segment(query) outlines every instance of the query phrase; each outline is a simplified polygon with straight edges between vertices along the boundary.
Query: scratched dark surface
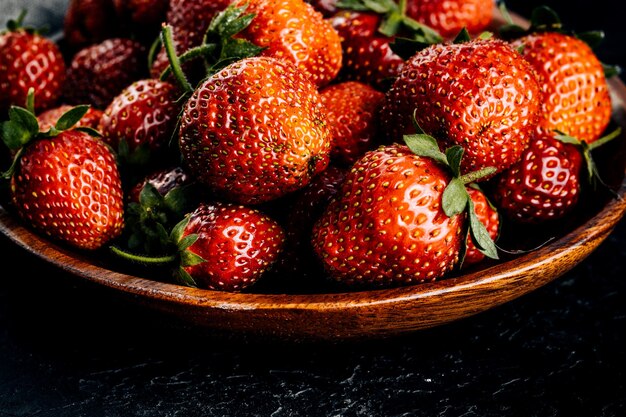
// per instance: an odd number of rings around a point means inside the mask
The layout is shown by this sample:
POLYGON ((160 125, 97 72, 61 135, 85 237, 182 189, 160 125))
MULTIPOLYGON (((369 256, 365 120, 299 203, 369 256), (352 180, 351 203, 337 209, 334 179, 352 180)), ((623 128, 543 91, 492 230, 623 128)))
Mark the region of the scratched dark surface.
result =
MULTIPOLYGON (((586 261, 548 286, 508 304, 457 323, 396 338, 368 342, 324 344, 292 344, 228 337, 188 326, 169 317, 147 311, 111 292, 63 274, 13 247, 0 237, 0 416, 68 417, 191 416, 625 416, 626 408, 626 224, 623 220, 614 232, 586 261)), ((626 51, 621 47, 624 31, 619 14, 607 10, 618 2, 599 0, 591 10, 587 1, 546 2, 559 10, 566 23, 584 30, 605 28, 608 38, 598 53, 604 61, 625 66, 626 51)), ((510 8, 526 15, 534 2, 508 1, 510 8)), ((0 0, 3 11, 26 2, 0 0)), ((48 16, 62 16, 62 7, 57 6, 48 16)))

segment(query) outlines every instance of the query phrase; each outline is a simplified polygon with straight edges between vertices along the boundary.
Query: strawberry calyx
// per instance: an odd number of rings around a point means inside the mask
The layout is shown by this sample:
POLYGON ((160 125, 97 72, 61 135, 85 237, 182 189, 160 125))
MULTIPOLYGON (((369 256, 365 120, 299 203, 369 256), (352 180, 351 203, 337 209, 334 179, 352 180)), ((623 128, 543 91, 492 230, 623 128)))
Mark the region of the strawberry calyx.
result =
MULTIPOLYGON (((596 164, 593 158, 592 151, 610 142, 621 135, 622 129, 619 127, 606 135, 590 143, 571 136, 557 130, 556 129, 554 138, 564 143, 573 145, 582 153, 587 173, 587 181, 592 185, 593 189, 597 189, 598 184, 609 190, 611 189, 602 179, 596 164)), ((617 193, 612 192, 616 197, 617 193)))
POLYGON ((442 209, 449 218, 466 211, 469 221, 464 250, 467 246, 467 239, 471 238, 477 249, 486 256, 492 259, 498 259, 497 247, 491 238, 487 229, 476 214, 474 204, 467 191, 466 186, 481 178, 494 174, 497 170, 493 167, 487 167, 476 171, 461 175, 461 161, 465 150, 459 145, 452 146, 441 153, 437 140, 433 137, 424 133, 419 126, 416 126, 418 133, 404 136, 404 141, 411 151, 419 156, 430 158, 443 166, 447 167, 452 176, 442 195, 442 209))
MULTIPOLYGON (((535 33, 550 32, 555 32, 575 37, 586 43, 593 50, 605 39, 605 32, 600 30, 583 32, 578 33, 574 31, 569 31, 565 29, 558 13, 548 6, 543 5, 535 7, 531 12, 530 23, 527 28, 523 28, 515 23, 508 11, 504 0, 497 0, 498 8, 506 23, 499 28, 499 34, 503 39, 510 40, 518 38, 535 33)), ((621 74, 621 68, 616 65, 609 65, 601 62, 604 69, 605 77, 609 78, 621 74)))
POLYGON ((8 19, 6 26, 6 30, 0 31, 0 35, 13 32, 13 33, 21 31, 31 34, 38 34, 40 35, 46 32, 48 28, 41 28, 37 29, 32 27, 24 26, 23 24, 26 16, 28 12, 26 9, 22 9, 20 13, 16 19, 8 19))
MULTIPOLYGON (((203 57, 205 63, 206 75, 210 76, 230 64, 245 58, 257 56, 266 48, 258 46, 251 42, 235 36, 248 27, 256 16, 252 13, 245 14, 248 4, 240 6, 231 5, 219 13, 213 18, 208 27, 201 45, 190 49, 174 59, 170 59, 170 65, 162 72, 161 79, 165 79, 173 73, 179 79, 178 73, 180 64, 203 57)), ((162 39, 169 59, 174 50, 170 32, 169 39, 162 39)), ((190 87, 187 81, 186 85, 190 87)))
MULTIPOLYGON (((58 136, 61 132, 72 129, 88 111, 90 107, 89 105, 80 105, 72 108, 63 114, 49 130, 44 132, 40 131, 40 126, 34 111, 34 89, 30 88, 26 104, 26 108, 14 105, 10 107, 8 114, 9 120, 0 123, 0 137, 4 143, 10 150, 14 152, 14 157, 11 165, 8 170, 1 174, 2 179, 10 179, 17 167, 23 151, 32 141, 58 136)), ((83 131, 93 136, 97 137, 101 136, 96 130, 86 127, 78 127, 74 129, 83 131)))
POLYGON ((125 221, 128 234, 127 245, 130 250, 140 250, 148 254, 160 254, 165 253, 171 248, 171 242, 169 231, 182 219, 192 206, 196 192, 194 184, 183 185, 175 187, 164 195, 160 194, 152 184, 146 183, 139 194, 139 201, 129 203, 127 208, 125 221))
POLYGON ((414 53, 431 45, 443 42, 443 37, 434 29, 413 19, 406 14, 407 0, 401 0, 397 3, 391 0, 341 0, 335 5, 339 8, 361 12, 371 12, 382 15, 381 23, 378 30, 381 34, 394 39, 389 44, 392 51, 404 59, 411 57, 414 53))
POLYGON ((170 247, 169 253, 159 256, 142 255, 126 251, 114 245, 110 245, 110 251, 118 258, 145 266, 168 266, 172 267, 174 278, 179 282, 184 285, 192 287, 197 287, 195 280, 184 268, 197 265, 207 261, 203 258, 188 249, 198 240, 198 234, 189 234, 183 237, 184 231, 191 217, 187 214, 181 221, 174 226, 168 236, 170 247))

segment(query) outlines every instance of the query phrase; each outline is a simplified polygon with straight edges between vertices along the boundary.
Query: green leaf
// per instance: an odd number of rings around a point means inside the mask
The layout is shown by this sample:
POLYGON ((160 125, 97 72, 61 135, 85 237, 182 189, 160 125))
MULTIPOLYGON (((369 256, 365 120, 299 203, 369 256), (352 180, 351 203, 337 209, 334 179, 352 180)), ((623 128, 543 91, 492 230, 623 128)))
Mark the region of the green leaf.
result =
POLYGON ((454 44, 459 44, 471 41, 471 37, 468 31, 464 26, 459 33, 457 35, 453 41, 454 44))
POLYGON ((504 0, 496 0, 496 3, 501 14, 503 18, 507 23, 512 25, 513 23, 514 25, 513 20, 509 12, 504 0))
POLYGON ((190 216, 188 215, 175 225, 170 234, 171 238, 171 240, 177 244, 181 239, 184 232, 184 230, 189 222, 190 218, 190 216))
POLYGON ((207 262, 205 259, 198 255, 188 250, 186 250, 181 253, 181 266, 186 267, 198 265, 202 263, 207 262))
POLYGON ((25 144, 31 139, 30 133, 20 125, 12 121, 5 121, 0 124, 0 134, 4 143, 9 149, 14 150, 20 149, 25 144))
POLYGON ((467 206, 470 197, 465 188, 465 185, 457 178, 452 178, 452 179, 444 191, 442 198, 442 207, 445 213, 448 217, 452 217, 463 212, 467 206))
POLYGON ((146 183, 140 192, 139 197, 139 201, 143 209, 152 208, 160 206, 163 202, 163 198, 154 186, 150 183, 146 183))
POLYGON ((86 133, 91 136, 95 138, 101 138, 104 136, 99 131, 93 128, 85 126, 79 126, 81 127, 76 127, 74 130, 80 131, 86 133))
POLYGON ((404 135, 404 141, 411 151, 417 155, 431 158, 438 162, 447 166, 448 164, 446 155, 440 151, 436 139, 429 135, 423 134, 416 134, 412 135, 404 135))
POLYGON ((189 202, 190 198, 187 196, 191 193, 194 192, 196 188, 193 184, 182 186, 178 186, 169 191, 164 197, 163 200, 165 207, 170 211, 176 216, 182 218, 189 208, 189 202))
POLYGON ((403 16, 397 13, 390 13, 388 17, 384 19, 378 29, 379 32, 384 35, 389 37, 393 37, 398 33, 403 21, 403 16))
POLYGON ((32 87, 30 87, 27 94, 26 104, 26 108, 29 112, 33 114, 33 115, 36 114, 35 109, 35 89, 32 87))
POLYGON ((510 39, 518 38, 527 34, 528 33, 527 29, 515 24, 506 24, 501 26, 498 30, 500 37, 507 40, 510 39))
POLYGON ((531 31, 542 30, 560 31, 562 27, 561 21, 557 13, 551 8, 547 6, 544 5, 534 8, 531 14, 531 31))
POLYGON ((602 65, 604 72, 605 78, 611 78, 620 75, 622 71, 621 67, 617 65, 610 65, 602 63, 602 65))
POLYGON ((196 234, 189 234, 181 239, 178 243, 177 245, 178 245, 179 250, 183 251, 187 249, 191 246, 198 240, 199 236, 196 234))
POLYGON ((485 226, 480 220, 476 214, 474 204, 470 197, 468 200, 468 210, 470 229, 470 234, 477 249, 486 256, 492 259, 499 259, 497 247, 491 238, 488 231, 485 226))
POLYGON ((9 120, 19 125, 32 137, 36 136, 39 132, 39 124, 37 119, 35 115, 26 109, 21 107, 16 106, 12 106, 9 111, 9 120))
POLYGON ((55 125, 56 129, 60 131, 64 131, 69 129, 76 125, 89 110, 90 106, 88 105, 80 105, 75 107, 74 107, 63 114, 58 120, 55 125))
POLYGON ((455 177, 460 177, 460 167, 462 158, 464 153, 464 149, 459 145, 455 145, 447 149, 445 153, 449 165, 455 177))
POLYGON ((605 38, 605 33, 602 31, 587 31, 589 32, 576 33, 576 37, 584 42, 592 49, 598 47, 605 38))
POLYGON ((195 281, 191 275, 184 269, 184 268, 180 267, 176 270, 175 275, 175 277, 179 283, 180 282, 183 285, 196 288, 198 287, 195 281))
POLYGON ((389 43, 389 46, 393 52, 405 60, 408 60, 421 50, 425 49, 432 44, 425 42, 407 38, 405 37, 396 37, 393 41, 389 43))

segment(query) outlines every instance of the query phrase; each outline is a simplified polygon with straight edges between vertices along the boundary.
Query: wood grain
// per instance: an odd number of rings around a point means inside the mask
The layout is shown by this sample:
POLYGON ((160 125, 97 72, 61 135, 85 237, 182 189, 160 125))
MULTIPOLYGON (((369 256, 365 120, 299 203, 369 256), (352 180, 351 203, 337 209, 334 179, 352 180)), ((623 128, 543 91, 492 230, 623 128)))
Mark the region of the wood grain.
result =
MULTIPOLYGON (((424 329, 464 318, 487 310, 524 295, 554 280, 581 262, 611 233, 626 211, 626 182, 624 178, 624 160, 626 139, 623 134, 618 140, 619 150, 610 152, 611 163, 619 163, 618 180, 618 199, 611 199, 603 206, 589 209, 582 213, 582 221, 567 233, 538 250, 491 266, 437 282, 391 289, 323 294, 239 294, 195 289, 138 277, 109 269, 104 261, 96 262, 87 255, 67 249, 31 232, 5 208, 0 205, 0 232, 7 236, 14 244, 56 266, 62 271, 112 289, 150 308, 167 312, 195 324, 229 332, 251 333, 283 339, 296 340, 326 339, 330 340, 381 337, 424 329)), ((626 129, 626 88, 620 80, 612 79, 610 85, 614 106, 613 122, 626 129)))

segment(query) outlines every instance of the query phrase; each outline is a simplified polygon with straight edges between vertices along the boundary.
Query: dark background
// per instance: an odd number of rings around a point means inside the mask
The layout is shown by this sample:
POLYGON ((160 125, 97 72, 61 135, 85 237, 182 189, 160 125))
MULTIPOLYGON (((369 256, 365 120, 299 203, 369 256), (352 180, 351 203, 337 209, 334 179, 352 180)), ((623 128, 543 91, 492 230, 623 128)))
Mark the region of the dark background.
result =
MULTIPOLYGON (((2 236, 0 242, 0 417, 17 416, 61 417, 102 416, 432 416, 626 416, 626 256, 626 224, 622 221, 611 236, 581 265, 544 288, 501 307, 447 326, 384 340, 343 343, 290 344, 228 337, 189 326, 118 297, 115 293, 62 274, 10 245, 2 236)), ((544 1, 560 13, 566 26, 580 30, 604 29, 608 38, 597 51, 602 61, 626 67, 626 51, 623 47, 624 29, 616 1, 601 0, 593 1, 544 1)), ((509 8, 527 16, 536 1, 508 0, 509 8)), ((58 19, 63 12, 61 0, 44 15, 58 19)), ((25 2, 0 0, 4 10, 22 6, 25 2)))

